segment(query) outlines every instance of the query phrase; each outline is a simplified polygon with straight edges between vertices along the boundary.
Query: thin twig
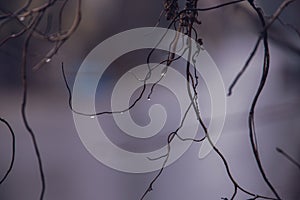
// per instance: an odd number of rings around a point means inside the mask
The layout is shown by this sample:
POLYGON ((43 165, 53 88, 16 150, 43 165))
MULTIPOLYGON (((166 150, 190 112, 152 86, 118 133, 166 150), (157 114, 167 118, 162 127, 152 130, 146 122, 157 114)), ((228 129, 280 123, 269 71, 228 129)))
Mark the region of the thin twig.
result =
POLYGON ((2 178, 0 180, 0 185, 6 180, 8 176, 11 172, 14 165, 15 157, 15 147, 16 145, 15 134, 10 124, 9 123, 9 122, 2 118, 0 118, 0 122, 1 122, 6 125, 6 126, 9 130, 11 134, 12 140, 12 153, 11 160, 9 166, 9 167, 2 178))
POLYGON ((251 61, 256 53, 258 48, 261 41, 261 38, 259 37, 256 42, 254 47, 250 55, 245 63, 243 67, 235 77, 232 83, 231 83, 229 87, 227 96, 231 96, 233 89, 237 83, 238 81, 244 73, 248 67, 251 61))
MULTIPOLYGON (((194 83, 193 84, 193 90, 195 94, 196 94, 194 86, 195 84, 192 76, 189 69, 190 67, 191 51, 191 47, 189 47, 189 52, 186 70, 187 88, 190 100, 195 112, 197 116, 197 118, 203 129, 205 133, 205 136, 208 140, 210 144, 213 148, 215 152, 219 155, 225 165, 226 171, 230 179, 234 186, 234 192, 231 197, 233 200, 237 193, 237 189, 239 189, 245 193, 256 198, 271 199, 275 199, 273 198, 264 196, 251 193, 240 186, 235 180, 232 175, 230 171, 229 166, 224 156, 223 155, 213 143, 209 135, 206 127, 201 118, 198 106, 195 102, 195 100, 192 96, 192 92, 190 86, 190 82, 194 83)), ((165 165, 166 160, 168 159, 170 148, 170 142, 173 139, 176 132, 174 132, 169 135, 168 140, 168 153, 165 155, 160 157, 166 157, 166 159, 161 169, 151 182, 148 188, 142 197, 142 200, 153 188, 153 184, 158 178, 161 175, 165 165)), ((188 35, 190 40, 193 24, 193 20, 187 25, 189 26, 186 34, 188 35)), ((220 7, 216 6, 212 8, 218 8, 220 7)), ((182 11, 180 11, 178 15, 179 16, 182 11)), ((241 1, 236 1, 239 2, 241 1)))
MULTIPOLYGON (((269 22, 268 23, 264 22, 263 29, 260 34, 252 51, 248 58, 243 67, 235 77, 233 81, 230 85, 228 91, 228 96, 231 96, 233 88, 234 88, 237 83, 248 67, 250 63, 257 51, 259 45, 265 34, 275 21, 275 20, 279 19, 280 14, 281 14, 286 7, 295 0, 285 0, 278 8, 273 15, 269 18, 269 22)), ((250 0, 249 2, 251 2, 250 0)))
MULTIPOLYGON (((262 165, 260 158, 258 149, 257 138, 255 130, 254 114, 257 102, 264 87, 266 82, 270 65, 270 57, 269 50, 268 37, 268 33, 267 28, 263 33, 262 38, 263 36, 264 52, 264 56, 263 71, 259 86, 252 102, 248 117, 249 132, 249 136, 253 153, 260 172, 265 182, 276 197, 277 199, 281 199, 278 193, 267 177, 262 165)), ((257 14, 261 23, 263 28, 266 27, 266 23, 261 9, 255 6, 253 2, 249 0, 249 3, 255 11, 257 14)))
POLYGON ((286 26, 295 32, 298 36, 300 39, 300 32, 294 25, 287 23, 285 23, 279 16, 277 19, 281 25, 286 26))
POLYGON ((26 129, 30 135, 38 162, 38 166, 41 180, 41 187, 40 200, 43 200, 45 192, 46 186, 46 184, 44 172, 42 160, 40 153, 40 152, 35 134, 30 125, 27 118, 26 111, 28 91, 27 67, 27 56, 30 40, 34 31, 34 28, 37 27, 41 20, 43 16, 44 12, 42 12, 36 17, 35 22, 35 24, 29 33, 24 43, 23 49, 22 62, 22 74, 23 94, 22 103, 21 107, 21 111, 22 119, 26 129))
POLYGON ((285 157, 292 163, 297 167, 300 169, 300 163, 298 162, 292 157, 287 153, 280 148, 278 147, 277 146, 276 151, 281 154, 285 157))

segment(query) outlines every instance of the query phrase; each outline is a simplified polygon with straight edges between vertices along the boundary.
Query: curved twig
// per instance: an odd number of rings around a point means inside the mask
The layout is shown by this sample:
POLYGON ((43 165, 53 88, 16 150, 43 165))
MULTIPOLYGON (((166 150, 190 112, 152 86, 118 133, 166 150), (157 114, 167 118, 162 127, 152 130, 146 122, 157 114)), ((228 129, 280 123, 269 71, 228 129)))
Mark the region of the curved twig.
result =
POLYGON ((15 147, 16 145, 15 134, 10 124, 9 123, 9 122, 2 118, 0 118, 0 122, 1 122, 6 125, 6 126, 10 132, 11 133, 12 141, 12 154, 10 163, 8 168, 6 172, 2 178, 0 180, 0 185, 6 180, 8 176, 11 172, 14 164, 15 158, 15 147))

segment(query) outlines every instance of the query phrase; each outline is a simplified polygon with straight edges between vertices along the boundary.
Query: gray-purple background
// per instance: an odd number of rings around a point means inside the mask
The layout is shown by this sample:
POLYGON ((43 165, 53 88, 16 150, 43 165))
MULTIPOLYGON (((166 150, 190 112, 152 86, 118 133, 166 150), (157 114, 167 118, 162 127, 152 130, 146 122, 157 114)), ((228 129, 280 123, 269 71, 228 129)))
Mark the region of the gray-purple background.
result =
MULTIPOLYGON (((132 0, 83 0, 82 20, 78 30, 66 43, 52 60, 38 71, 30 71, 29 93, 27 110, 29 122, 36 134, 45 170, 47 188, 45 200, 135 200, 140 198, 157 172, 142 174, 131 174, 119 172, 106 167, 91 156, 80 141, 75 128, 71 112, 68 107, 68 96, 62 77, 60 63, 64 62, 69 82, 72 86, 78 68, 85 57, 97 44, 114 34, 133 28, 155 25, 162 8, 162 1, 132 0)), ((300 107, 300 37, 295 32, 277 22, 270 31, 271 65, 268 81, 258 104, 256 114, 256 125, 259 148, 263 165, 269 178, 279 192, 283 199, 292 200, 300 199, 299 184, 300 170, 275 151, 276 146, 282 148, 300 162, 300 107)), ((36 159, 30 138, 23 125, 20 114, 22 90, 20 78, 21 50, 23 37, 8 43, 0 48, 0 116, 7 119, 11 124, 16 134, 16 161, 12 172, 6 182, 0 186, 0 200, 37 200, 40 190, 40 181, 36 159)), ((250 147, 247 124, 247 113, 262 72, 262 47, 258 52, 247 71, 235 88, 233 95, 228 98, 228 111, 224 130, 217 145, 224 154, 230 165, 231 171, 240 184, 252 192, 272 196, 271 192, 265 185, 259 172, 250 147)), ((227 88, 246 60, 256 41, 256 35, 259 31, 258 21, 246 2, 242 4, 200 14, 202 25, 197 27, 207 49, 219 68, 227 88)), ((167 168, 154 186, 153 190, 146 199, 171 199, 175 200, 188 199, 218 199, 231 196, 233 187, 227 176, 222 162, 214 152, 202 160, 198 159, 199 144, 193 144, 183 157, 167 168)), ((119 137, 122 133, 116 128, 110 115, 97 118, 105 125, 108 135, 118 146, 132 151, 141 152, 155 149, 165 144, 167 131, 174 130, 179 125, 178 104, 171 93, 165 88, 158 87, 157 92, 153 94, 153 101, 164 105, 169 114, 166 126, 160 134, 146 141, 132 140, 128 137, 119 137)), ((97 94, 96 100, 98 110, 109 108, 109 96, 114 83, 126 69, 145 62, 147 51, 137 51, 123 57, 116 61, 101 81, 107 90, 97 94)), ((6 127, 0 125, 0 174, 3 175, 8 166, 11 153, 11 139, 6 127)), ((38 61, 50 47, 48 43, 34 40, 30 49, 30 65, 38 61)), ((300 3, 296 1, 282 15, 283 20, 300 28, 299 13, 300 3)), ((145 97, 132 112, 133 119, 140 124, 146 124, 149 104, 145 97)), ((265 11, 266 15, 271 15, 282 1, 276 0, 256 1, 265 11)), ((201 85, 204 92, 200 96, 200 107, 204 110, 203 118, 208 118, 210 104, 205 85, 201 85)), ((64 17, 67 26, 74 16, 74 0, 68 3, 68 11, 64 17)), ((9 2, 1 0, 0 7, 13 11, 23 2, 9 2)), ((199 7, 204 7, 225 1, 199 1, 199 7)), ((250 198, 239 192, 237 199, 245 199, 250 198)), ((162 53, 155 56, 156 61, 164 58, 162 53)), ((176 68, 184 67, 183 61, 179 61, 176 68)), ((166 27, 167 23, 163 21, 160 26, 166 27)), ((8 30, 2 30, 1 38, 8 30)))

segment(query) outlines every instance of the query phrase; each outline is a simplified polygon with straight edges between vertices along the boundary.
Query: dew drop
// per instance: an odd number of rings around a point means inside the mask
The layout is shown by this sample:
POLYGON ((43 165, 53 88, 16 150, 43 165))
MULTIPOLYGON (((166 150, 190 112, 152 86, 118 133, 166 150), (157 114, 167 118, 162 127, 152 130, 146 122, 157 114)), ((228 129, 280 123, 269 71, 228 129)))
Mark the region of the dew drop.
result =
POLYGON ((168 68, 166 67, 164 67, 161 72, 161 76, 165 76, 165 75, 167 72, 168 68))
POLYGON ((47 63, 48 63, 52 60, 49 58, 48 58, 44 61, 47 63))
POLYGON ((94 116, 90 116, 91 119, 94 119, 96 117, 94 116))
POLYGON ((120 114, 124 114, 124 112, 120 112, 120 114))
POLYGON ((25 19, 25 17, 24 16, 20 16, 19 19, 20 21, 24 21, 25 19))
POLYGON ((149 101, 152 99, 149 97, 146 99, 149 101))

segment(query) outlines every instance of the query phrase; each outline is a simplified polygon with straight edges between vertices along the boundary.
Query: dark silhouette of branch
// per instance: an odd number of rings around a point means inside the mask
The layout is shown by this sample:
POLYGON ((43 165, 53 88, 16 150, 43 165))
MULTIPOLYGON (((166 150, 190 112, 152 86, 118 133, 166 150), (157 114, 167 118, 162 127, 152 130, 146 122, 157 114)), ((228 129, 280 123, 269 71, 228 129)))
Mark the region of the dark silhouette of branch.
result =
POLYGON ((81 20, 81 6, 82 0, 77 0, 76 14, 74 18, 73 22, 70 27, 66 30, 62 30, 63 13, 67 4, 68 0, 64 0, 58 14, 58 32, 48 35, 47 33, 51 26, 52 25, 51 20, 47 20, 46 29, 44 33, 38 30, 37 26, 33 28, 34 25, 34 20, 36 16, 47 11, 50 8, 60 1, 56 0, 48 0, 48 2, 40 6, 27 10, 27 8, 31 3, 31 1, 28 1, 27 5, 23 8, 13 13, 8 13, 3 16, 3 20, 0 26, 0 29, 11 20, 16 20, 23 28, 16 33, 11 34, 6 37, 0 40, 0 47, 12 39, 19 37, 23 35, 32 29, 34 29, 32 35, 48 41, 53 43, 53 47, 48 52, 32 69, 37 70, 46 63, 50 62, 54 55, 56 55, 58 51, 61 47, 73 34, 77 29, 81 20), (27 18, 29 18, 28 25, 23 21, 27 18))
POLYGON ((165 158, 161 168, 157 174, 152 180, 149 185, 147 189, 142 196, 140 200, 143 200, 146 196, 147 194, 153 190, 153 186, 154 184, 158 179, 161 175, 164 169, 169 157, 171 149, 171 143, 175 137, 176 136, 182 141, 190 141, 197 142, 197 143, 201 142, 206 138, 204 137, 200 139, 189 138, 185 138, 181 137, 178 133, 183 126, 186 119, 186 117, 192 106, 192 103, 190 103, 190 104, 186 110, 184 115, 179 126, 175 131, 168 134, 167 141, 167 153, 164 155, 160 156, 156 158, 148 158, 148 159, 153 161, 156 160, 163 158, 165 158))
MULTIPOLYGON (((192 103, 190 103, 184 114, 184 115, 178 128, 174 131, 169 134, 169 135, 173 135, 173 134, 182 141, 192 141, 197 143, 202 142, 205 138, 206 137, 199 138, 201 139, 189 138, 183 137, 178 134, 178 133, 183 126, 186 119, 186 117, 192 106, 192 103)), ((157 160, 162 158, 168 156, 168 154, 171 152, 169 151, 164 155, 160 156, 156 158, 147 158, 150 160, 157 160)), ((169 139, 168 141, 168 145, 170 145, 171 141, 169 143, 169 139)), ((194 96, 194 100, 196 100, 196 96, 194 96)))
POLYGON ((254 9, 258 16, 262 26, 263 30, 259 38, 260 41, 260 37, 263 40, 264 48, 264 54, 263 71, 259 86, 253 99, 249 113, 248 120, 249 130, 249 134, 252 150, 257 164, 260 172, 265 182, 271 190, 276 197, 277 199, 281 199, 278 193, 267 177, 267 176, 264 170, 260 159, 257 141, 257 138, 255 130, 254 114, 256 106, 256 105, 265 85, 268 75, 270 64, 270 58, 268 38, 268 29, 272 24, 279 16, 280 14, 287 5, 293 1, 294 0, 285 0, 279 7, 272 17, 268 24, 265 22, 264 15, 261 9, 256 6, 253 1, 249 1, 249 3, 253 9, 254 9))
POLYGON ((235 0, 237 1, 232 1, 218 5, 206 8, 195 8, 189 9, 187 10, 196 11, 208 11, 213 10, 227 6, 239 3, 246 1, 247 0, 235 0))
POLYGON ((256 54, 258 48, 261 41, 261 40, 260 36, 257 40, 253 49, 251 52, 250 56, 248 58, 243 67, 235 77, 233 81, 230 85, 229 87, 227 96, 231 96, 233 88, 234 88, 238 81, 244 73, 248 67, 253 58, 256 54))
MULTIPOLYGON (((213 10, 227 6, 245 1, 246 0, 236 0, 238 1, 233 1, 218 5, 210 7, 204 8, 195 8, 187 7, 179 12, 178 13, 178 9, 172 11, 172 14, 167 15, 167 20, 173 19, 171 20, 173 21, 169 24, 168 29, 173 25, 175 26, 175 30, 179 32, 181 32, 181 27, 177 30, 176 24, 177 20, 180 21, 182 17, 180 16, 186 12, 191 11, 195 12, 196 10, 196 16, 198 11, 208 11, 213 10), (175 13, 177 13, 176 17, 175 14, 175 13), (168 17, 168 16, 172 16, 173 17, 168 17)), ((159 45, 162 40, 165 36, 165 33, 158 43, 151 51, 148 55, 147 60, 148 65, 150 62, 150 58, 156 49, 157 45, 159 45)), ((160 82, 163 77, 161 77, 157 82, 152 85, 150 93, 148 95, 148 99, 149 99, 153 91, 155 86, 160 82)), ((195 34, 195 40, 202 45, 202 40, 199 40, 197 34, 197 32, 193 26, 191 28, 195 34)), ((170 57, 172 57, 168 60, 171 62, 174 58, 175 54, 171 52, 170 57)), ((169 5, 170 6, 177 3, 175 0, 174 0, 171 2, 168 1, 169 5)), ((201 24, 201 23, 195 16, 194 22, 201 24)), ((179 38, 175 37, 171 44, 175 42, 179 38)), ((175 48, 176 50, 176 45, 174 45, 173 48, 173 52, 175 48)), ((198 82, 198 77, 196 77, 196 82, 198 82)), ((170 63, 166 65, 168 66, 172 63, 170 63)), ((149 69, 149 71, 151 77, 151 72, 149 69)))
POLYGON ((271 27, 271 26, 278 18, 284 9, 290 4, 296 0, 284 0, 280 5, 275 12, 270 18, 267 24, 265 25, 263 30, 262 31, 262 32, 266 32, 269 27, 271 27))
POLYGON ((295 32, 298 36, 300 39, 300 32, 294 25, 287 23, 285 23, 279 16, 277 20, 279 21, 281 25, 286 26, 295 32))
MULTIPOLYGON (((198 140, 191 138, 185 138, 179 135, 178 132, 184 123, 185 117, 183 119, 179 128, 175 131, 170 133, 167 138, 168 151, 166 154, 156 158, 147 158, 150 160, 155 160, 165 158, 161 168, 155 177, 153 178, 144 194, 142 195, 141 199, 144 199, 147 194, 153 190, 153 186, 154 184, 162 174, 169 157, 171 149, 171 143, 176 136, 183 141, 189 141, 200 142, 204 139, 207 138, 214 151, 221 159, 225 167, 227 174, 231 181, 234 187, 233 192, 230 199, 234 199, 238 191, 239 190, 253 197, 249 199, 281 199, 278 193, 269 180, 263 168, 259 154, 257 138, 255 130, 254 115, 256 105, 265 85, 270 65, 270 58, 269 45, 268 30, 279 16, 281 13, 293 0, 286 0, 281 4, 277 10, 272 16, 268 22, 265 21, 264 15, 261 9, 255 5, 253 0, 248 0, 248 2, 256 13, 262 25, 262 30, 249 56, 240 72, 236 76, 229 88, 228 96, 230 96, 234 87, 240 78, 245 72, 256 53, 261 42, 263 43, 264 49, 264 59, 262 76, 259 85, 252 102, 248 117, 249 133, 250 140, 253 153, 260 172, 265 182, 273 193, 276 198, 260 195, 250 192, 241 186, 239 184, 234 178, 230 170, 229 164, 225 157, 213 143, 206 127, 201 117, 199 107, 197 102, 198 96, 197 90, 198 82, 196 71, 192 74, 190 70, 191 66, 189 61, 193 59, 195 55, 191 56, 191 46, 187 49, 189 53, 186 69, 187 88, 189 96, 191 102, 189 107, 186 111, 186 115, 192 107, 201 126, 205 133, 205 137, 198 140)), ((192 38, 192 32, 198 42, 197 32, 193 26, 193 24, 199 22, 196 15, 201 11, 209 11, 246 1, 247 0, 238 0, 206 8, 197 8, 197 0, 186 0, 186 6, 183 10, 179 11, 178 6, 178 2, 174 0, 165 1, 164 9, 161 13, 160 18, 163 13, 166 13, 167 20, 172 20, 168 28, 174 26, 174 29, 181 33, 183 33, 192 38)), ((120 113, 128 111, 136 105, 142 98, 146 88, 147 81, 151 76, 151 72, 157 67, 151 68, 149 64, 151 56, 156 49, 155 46, 150 52, 147 58, 148 68, 148 73, 144 79, 138 80, 143 82, 143 88, 136 100, 127 108, 117 111, 106 111, 89 114, 77 111, 72 107, 72 96, 64 70, 64 67, 62 63, 62 70, 63 76, 69 95, 69 106, 73 112, 82 115, 91 116, 107 114, 120 113)), ((150 92, 148 95, 149 100, 155 87, 163 78, 172 62, 180 58, 180 56, 175 59, 175 53, 169 53, 168 59, 161 62, 160 64, 167 62, 167 66, 162 70, 162 75, 158 81, 152 85, 150 92)), ((176 36, 170 46, 176 49, 177 42, 179 38, 176 36)), ((161 42, 165 35, 164 35, 158 43, 157 46, 161 42)), ((277 150, 281 153, 284 151, 277 150)))
POLYGON ((132 108, 140 101, 146 89, 146 83, 147 79, 144 79, 143 81, 144 83, 141 91, 139 95, 135 100, 129 107, 122 110, 116 111, 105 111, 94 113, 86 113, 79 111, 77 111, 74 107, 73 109, 72 102, 72 95, 71 90, 68 84, 67 79, 64 68, 64 64, 62 62, 61 67, 62 65, 62 71, 63 77, 68 93, 68 101, 69 107, 72 111, 73 112, 80 115, 92 117, 106 114, 110 114, 119 113, 117 114, 123 113, 130 110, 132 108))
POLYGON ((281 154, 285 157, 292 163, 297 167, 300 169, 300 163, 298 162, 292 157, 287 153, 280 148, 278 147, 277 146, 276 151, 281 154))
MULTIPOLYGON (((138 78, 138 81, 142 81, 143 83, 142 89, 138 97, 134 100, 132 104, 122 110, 114 111, 104 111, 93 113, 86 113, 79 111, 76 110, 72 105, 72 93, 68 83, 64 68, 64 64, 63 63, 61 64, 62 68, 62 73, 64 82, 66 86, 68 93, 68 102, 69 106, 72 111, 73 112, 80 115, 92 117, 107 114, 118 114, 126 112, 133 108, 142 98, 146 90, 147 84, 148 79, 152 76, 152 71, 162 64, 166 62, 167 68, 173 62, 178 60, 181 56, 179 56, 175 58, 175 53, 172 54, 171 58, 169 58, 161 62, 152 68, 151 68, 149 64, 150 62, 150 58, 155 49, 156 48, 153 48, 148 55, 147 60, 148 68, 148 72, 145 77, 146 78, 139 80, 138 78)), ((148 99, 150 99, 151 94, 153 91, 154 87, 161 79, 157 82, 157 83, 153 85, 150 92, 148 96, 148 99)), ((160 40, 156 46, 161 42, 164 36, 160 39, 160 40)))
MULTIPOLYGON (((161 77, 152 85, 149 93, 147 97, 147 99, 150 99, 156 85, 159 84, 159 83, 165 76, 168 70, 168 67, 175 61, 181 58, 182 55, 184 55, 187 49, 188 48, 185 48, 181 55, 175 58, 175 53, 172 53, 171 54, 170 58, 169 58, 165 61, 162 62, 167 62, 166 67, 164 67, 161 73, 161 77)), ((175 51, 177 45, 178 39, 177 40, 173 48, 173 52, 175 51)))
POLYGON ((24 26, 24 28, 20 31, 17 33, 10 34, 10 35, 2 40, 1 39, 0 46, 0 47, 10 40, 11 39, 18 37, 24 34, 31 29, 34 24, 34 22, 33 24, 35 18, 34 16, 38 15, 41 13, 43 13, 54 4, 57 0, 53 0, 53 1, 50 0, 46 3, 41 6, 28 10, 26 9, 31 5, 32 1, 33 0, 30 0, 25 4, 26 5, 13 13, 8 13, 4 16, 7 16, 1 20, 3 20, 0 26, 0 29, 4 26, 9 22, 16 19, 20 24, 24 26), (26 17, 30 17, 32 23, 29 23, 29 25, 27 27, 23 22, 26 17))
POLYGON ((9 123, 9 122, 2 118, 0 118, 0 122, 1 122, 7 126, 5 127, 7 127, 11 134, 12 140, 12 153, 11 160, 9 166, 9 167, 2 178, 0 180, 0 185, 6 180, 8 176, 11 172, 14 164, 15 158, 15 148, 16 144, 14 143, 16 143, 15 138, 15 134, 10 124, 9 123))
MULTIPOLYGON (((273 15, 269 18, 269 22, 268 23, 264 22, 263 29, 260 34, 253 49, 243 67, 235 77, 232 83, 230 84, 228 92, 228 96, 231 96, 233 88, 234 88, 238 81, 244 73, 248 67, 250 63, 257 51, 259 45, 261 41, 264 37, 264 35, 272 25, 277 19, 280 21, 279 16, 286 7, 295 0, 285 0, 278 8, 273 15)), ((299 34, 299 32, 292 26, 290 27, 293 29, 299 34)), ((253 1, 248 1, 253 3, 250 4, 254 5, 253 1)), ((265 22, 264 17, 259 19, 263 19, 265 22)), ((257 9, 260 10, 261 12, 261 9, 257 9)))
MULTIPOLYGON (((48 33, 52 27, 51 13, 48 16, 45 31, 39 30, 40 24, 46 13, 51 8, 57 3, 62 2, 57 0, 49 0, 41 5, 40 6, 29 9, 32 3, 32 0, 28 0, 24 6, 13 12, 2 10, 4 14, 0 16, 0 30, 10 22, 15 21, 22 27, 17 33, 12 33, 0 39, 0 47, 7 43, 10 40, 21 36, 25 36, 24 43, 22 49, 21 77, 22 79, 23 93, 21 107, 21 114, 23 122, 28 133, 29 133, 37 160, 41 183, 41 189, 39 197, 40 200, 44 199, 46 187, 45 173, 44 172, 42 159, 36 135, 28 120, 27 113, 28 81, 28 57, 30 49, 29 50, 30 43, 33 37, 38 37, 54 44, 53 48, 40 60, 38 64, 33 67, 34 71, 38 69, 44 64, 50 62, 52 58, 77 29, 81 19, 81 4, 82 0, 77 0, 77 10, 73 22, 69 28, 65 30, 62 29, 63 14, 68 0, 63 0, 63 1, 58 13, 58 32, 49 34, 48 33)), ((0 183, 4 181, 11 170, 13 164, 15 152, 15 138, 13 135, 13 158, 9 169, 5 176, 0 183)), ((2 119, 1 121, 5 123, 2 119)), ((9 128, 11 127, 7 124, 9 128)))
POLYGON ((24 41, 22 60, 22 74, 23 94, 22 103, 21 107, 21 111, 22 119, 26 129, 30 135, 38 162, 38 166, 41 180, 41 191, 39 199, 43 200, 45 192, 46 186, 46 184, 44 172, 41 155, 40 156, 40 152, 35 134, 30 125, 27 118, 26 111, 28 91, 27 67, 27 57, 30 40, 34 31, 35 27, 37 27, 39 24, 45 12, 41 12, 35 19, 34 25, 27 36, 25 42, 24 41))
MULTIPOLYGON (((252 102, 252 104, 249 113, 248 120, 249 130, 249 134, 252 150, 257 164, 260 172, 265 182, 271 190, 276 197, 277 199, 281 199, 278 194, 278 193, 273 186, 267 177, 262 165, 259 155, 257 143, 257 138, 255 130, 254 117, 254 113, 257 102, 266 82, 270 65, 269 61, 270 61, 269 47, 268 40, 268 35, 267 31, 264 31, 263 33, 264 55, 263 72, 261 80, 259 86, 252 102)), ((266 23, 261 9, 255 6, 254 3, 249 1, 250 4, 257 14, 261 23, 263 28, 266 27, 266 23)))
POLYGON ((271 190, 277 199, 281 199, 278 194, 278 193, 273 186, 267 177, 262 165, 259 154, 256 134, 255 129, 254 114, 257 102, 266 82, 270 65, 270 57, 268 39, 268 30, 281 13, 293 0, 285 0, 279 7, 270 19, 268 23, 266 23, 263 13, 261 9, 255 6, 253 1, 248 1, 251 6, 255 11, 258 16, 263 28, 261 33, 258 38, 254 48, 241 71, 237 75, 232 83, 229 88, 228 96, 232 95, 232 90, 249 65, 250 62, 253 58, 256 53, 261 40, 263 40, 264 48, 264 55, 263 72, 259 86, 252 102, 248 117, 249 133, 250 140, 253 153, 260 172, 265 182, 271 190))
POLYGON ((232 195, 231 199, 235 199, 234 198, 237 193, 237 190, 238 188, 250 195, 254 196, 255 195, 251 193, 242 188, 235 180, 232 175, 230 171, 229 166, 225 158, 221 152, 219 150, 213 143, 208 132, 208 130, 201 117, 199 108, 198 107, 194 101, 192 97, 192 92, 190 87, 190 83, 193 78, 191 74, 190 73, 190 69, 191 51, 191 33, 193 24, 193 20, 192 23, 189 24, 188 36, 189 36, 188 40, 189 48, 188 55, 188 59, 186 63, 186 76, 187 82, 186 80, 187 85, 187 89, 189 97, 193 106, 194 111, 201 126, 204 132, 206 137, 213 149, 219 156, 222 160, 225 166, 227 174, 229 177, 234 186, 234 191, 232 195))
POLYGON ((45 63, 49 62, 52 58, 58 51, 62 45, 66 42, 69 37, 73 35, 73 34, 77 29, 81 20, 81 8, 82 0, 78 0, 77 3, 77 9, 75 17, 72 24, 70 28, 65 32, 62 31, 62 14, 64 9, 67 2, 67 0, 65 0, 64 3, 61 8, 59 14, 59 32, 52 35, 46 38, 53 42, 54 42, 54 46, 40 62, 33 67, 33 70, 37 70, 45 63))
MULTIPOLYGON (((187 113, 191 106, 196 114, 197 118, 205 133, 205 137, 203 139, 207 138, 214 151, 217 153, 223 162, 226 169, 227 174, 234 186, 234 191, 231 197, 231 200, 235 198, 238 189, 247 194, 251 196, 255 199, 257 198, 270 199, 275 199, 273 198, 255 194, 248 191, 239 185, 232 175, 225 157, 213 143, 210 137, 207 129, 200 115, 198 105, 195 101, 197 98, 196 85, 197 87, 198 82, 195 83, 193 75, 190 72, 190 60, 192 59, 191 50, 191 36, 193 29, 193 24, 197 15, 196 12, 187 18, 187 29, 186 33, 189 37, 188 41, 187 41, 189 45, 188 50, 188 59, 186 63, 186 70, 187 88, 190 100, 191 100, 191 104, 189 108, 186 112, 187 113), (192 92, 190 86, 192 83, 194 96, 193 98, 192 92)), ((151 158, 154 160, 159 159, 165 157, 165 159, 161 169, 160 170, 150 183, 147 189, 143 195, 141 199, 142 200, 149 192, 153 190, 153 185, 157 180, 162 173, 164 169, 166 163, 170 152, 170 144, 172 140, 175 136, 177 132, 176 131, 168 134, 168 151, 166 155, 163 155, 157 158, 151 158)), ((187 5, 189 3, 195 6, 197 5, 197 0, 195 1, 187 1, 187 5)), ((183 27, 184 20, 181 18, 179 28, 183 27)), ((195 9, 188 8, 184 10, 197 10, 195 9)), ((199 78, 194 73, 196 80, 199 78)), ((215 6, 211 8, 219 8, 219 6, 215 6)), ((187 17, 182 15, 179 17, 187 17)), ((229 3, 224 5, 230 5, 229 3)), ((182 14, 182 11, 178 12, 182 14)))
POLYGON ((147 194, 153 190, 153 185, 158 179, 161 175, 163 171, 165 168, 165 166, 168 160, 170 153, 169 155, 170 149, 170 144, 173 139, 174 139, 175 133, 172 133, 168 135, 168 140, 167 138, 168 143, 167 150, 168 148, 168 152, 165 157, 166 157, 163 163, 161 168, 158 173, 152 180, 149 185, 147 189, 140 199, 141 200, 143 200, 146 196, 147 194))
MULTIPOLYGON (((237 193, 237 191, 238 189, 247 194, 251 196, 257 197, 265 199, 275 199, 273 198, 255 194, 248 191, 238 184, 238 183, 234 178, 230 170, 229 165, 225 157, 220 151, 214 144, 210 137, 208 130, 203 121, 200 115, 199 109, 196 105, 194 101, 191 101, 193 105, 194 110, 197 116, 197 118, 203 129, 206 137, 213 149, 218 155, 221 159, 225 167, 226 171, 226 172, 232 183, 234 187, 234 191, 230 199, 234 199, 237 193)), ((192 93, 189 82, 191 80, 187 79, 187 88, 189 95, 189 96, 191 100, 191 95, 192 93)), ((190 74, 189 69, 190 65, 188 61, 187 63, 186 76, 190 78, 190 74)))

